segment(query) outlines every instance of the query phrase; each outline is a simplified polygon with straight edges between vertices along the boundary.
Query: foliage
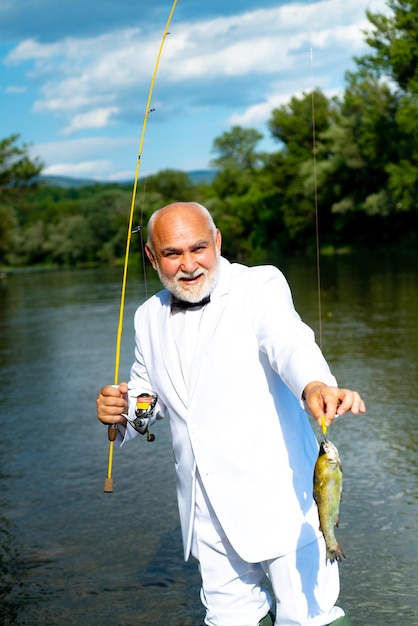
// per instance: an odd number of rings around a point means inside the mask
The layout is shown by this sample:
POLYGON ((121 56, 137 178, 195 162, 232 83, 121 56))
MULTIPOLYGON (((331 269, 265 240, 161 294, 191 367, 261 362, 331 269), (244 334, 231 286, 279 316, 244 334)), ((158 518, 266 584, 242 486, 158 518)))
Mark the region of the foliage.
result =
POLYGON ((153 193, 155 200, 158 204, 155 208, 159 208, 162 202, 168 203, 176 201, 180 198, 185 201, 193 200, 193 186, 189 177, 186 173, 179 171, 170 169, 166 169, 159 172, 158 174, 148 177, 144 183, 144 192, 153 193))
POLYGON ((28 147, 25 143, 20 148, 17 144, 20 135, 14 134, 0 141, 0 200, 3 201, 9 197, 15 195, 16 190, 20 190, 31 185, 36 184, 36 178, 42 169, 42 163, 37 159, 31 160, 28 154, 28 147))
MULTIPOLYGON (((329 100, 319 89, 310 94, 303 94, 300 99, 292 98, 289 104, 273 111, 269 123, 273 137, 282 144, 282 149, 276 159, 276 167, 270 172, 278 192, 277 205, 280 209, 283 225, 288 235, 289 244, 293 247, 305 248, 309 241, 314 242, 315 217, 316 165, 318 145, 317 139, 322 136, 322 151, 326 157, 328 141, 325 134, 334 122, 338 112, 337 101, 329 100)), ((326 219, 324 215, 322 226, 325 234, 326 219)))
POLYGON ((17 143, 20 135, 14 134, 0 141, 0 262, 7 262, 10 253, 14 248, 17 239, 19 222, 24 220, 25 213, 28 209, 27 200, 29 191, 37 185, 37 177, 42 169, 42 163, 37 159, 31 160, 28 153, 28 146, 24 144, 20 146, 17 143))
POLYGON ((256 151, 256 147, 263 135, 254 129, 245 129, 235 125, 233 128, 214 140, 212 152, 218 155, 211 161, 211 165, 216 168, 218 173, 213 182, 214 191, 221 199, 236 196, 241 196, 247 193, 249 188, 251 179, 260 164, 260 156, 256 151))
POLYGON ((11 206, 0 204, 0 262, 8 262, 10 253, 14 248, 16 241, 18 230, 18 221, 15 209, 11 206))
POLYGON ((318 188, 327 190, 331 224, 335 234, 334 243, 342 243, 352 238, 350 234, 354 224, 357 228, 357 243, 369 241, 377 222, 366 218, 377 216, 386 218, 392 211, 392 203, 388 189, 388 176, 385 165, 392 159, 397 135, 395 119, 396 111, 396 98, 385 84, 379 84, 374 78, 351 73, 348 77, 348 84, 340 108, 338 122, 332 125, 320 135, 318 167, 318 188))
POLYGON ((418 8, 416 0, 387 0, 392 13, 388 16, 367 12, 367 16, 373 28, 366 31, 366 42, 375 52, 356 60, 360 69, 378 78, 385 77, 391 81, 397 101, 395 120, 397 135, 393 148, 394 152, 385 167, 388 178, 387 188, 396 211, 417 212, 418 174, 418 8))
POLYGON ((388 0, 387 4, 392 11, 392 15, 375 14, 370 11, 365 12, 373 28, 365 31, 367 44, 374 49, 374 54, 368 54, 357 60, 359 66, 365 68, 371 73, 378 76, 385 75, 390 77, 395 84, 403 91, 416 91, 418 76, 418 8, 416 0, 388 0))

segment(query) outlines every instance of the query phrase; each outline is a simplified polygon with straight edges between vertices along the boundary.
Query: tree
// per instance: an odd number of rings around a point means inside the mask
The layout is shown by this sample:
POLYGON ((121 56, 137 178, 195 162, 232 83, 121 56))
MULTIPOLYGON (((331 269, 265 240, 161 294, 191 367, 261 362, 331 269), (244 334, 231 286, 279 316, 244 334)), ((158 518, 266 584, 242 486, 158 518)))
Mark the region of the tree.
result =
POLYGON ((18 231, 18 222, 16 212, 13 208, 4 204, 0 204, 0 263, 4 264, 8 264, 11 260, 10 256, 14 248, 18 231))
POLYGON ((349 82, 341 105, 338 123, 331 125, 329 129, 321 134, 318 153, 318 185, 331 191, 328 196, 332 204, 332 212, 340 215, 350 212, 364 212, 370 214, 387 214, 389 208, 387 194, 376 195, 387 187, 388 175, 385 168, 388 162, 392 159, 396 144, 397 131, 395 121, 397 100, 386 84, 380 84, 375 78, 353 73, 348 75, 349 82))
POLYGON ((366 31, 366 41, 374 50, 374 54, 368 54, 356 60, 360 69, 379 79, 384 78, 389 79, 397 99, 396 122, 398 133, 396 140, 396 153, 387 163, 386 170, 388 177, 387 187, 397 212, 417 212, 418 180, 418 7, 416 0, 388 0, 388 5, 393 13, 389 16, 366 12, 373 29, 366 31))
POLYGON ((307 158, 312 158, 314 142, 314 129, 317 136, 329 127, 334 118, 335 100, 329 100, 321 90, 317 89, 310 93, 303 93, 301 98, 292 97, 290 103, 273 110, 268 125, 272 135, 281 144, 284 151, 299 161, 307 158))
POLYGON ((378 77, 387 76, 405 92, 411 91, 416 93, 418 85, 418 6, 416 0, 388 0, 387 4, 393 12, 390 16, 372 13, 371 11, 366 11, 367 16, 374 29, 365 31, 367 44, 375 50, 375 54, 368 54, 356 60, 359 66, 378 77))
POLYGON ((47 230, 47 238, 44 244, 44 248, 49 254, 51 259, 55 262, 61 265, 75 265, 89 260, 91 235, 86 218, 81 215, 76 215, 61 218, 58 222, 48 225, 47 230))
POLYGON ((217 155, 210 163, 218 170, 212 186, 215 197, 209 200, 207 204, 211 209, 215 219, 223 234, 223 248, 228 257, 238 260, 245 260, 249 262, 265 262, 269 247, 266 243, 265 230, 263 222, 266 206, 271 196, 271 190, 267 184, 264 173, 264 166, 267 156, 256 149, 263 136, 257 129, 235 126, 229 131, 224 133, 213 141, 212 152, 217 155))
POLYGON ((132 195, 130 191, 118 188, 109 188, 105 186, 100 186, 93 195, 79 201, 78 206, 78 212, 85 220, 85 229, 84 237, 88 236, 88 247, 89 251, 86 260, 92 261, 97 260, 108 262, 112 262, 119 258, 123 257, 125 250, 130 207, 132 195))
POLYGON ((0 141, 0 201, 4 201, 11 197, 14 197, 16 190, 21 190, 33 185, 37 184, 37 178, 42 170, 43 165, 38 158, 32 160, 29 156, 27 143, 18 147, 17 142, 20 135, 14 134, 0 141))
POLYGON ((251 185, 252 177, 260 166, 262 156, 256 152, 257 145, 264 136, 255 129, 235 126, 214 140, 212 150, 217 156, 210 163, 218 172, 213 183, 215 191, 219 197, 223 198, 246 193, 251 185))
POLYGON ((341 103, 339 119, 320 135, 318 154, 318 188, 327 190, 333 213, 335 240, 340 236, 346 243, 356 232, 356 243, 371 245, 393 241, 412 232, 412 216, 417 207, 416 199, 418 191, 418 151, 416 139, 418 135, 417 66, 418 56, 418 12, 416 3, 392 0, 387 3, 394 10, 391 16, 367 13, 372 28, 366 31, 366 41, 374 51, 356 60, 358 71, 346 73, 347 86, 341 103))
POLYGON ((26 202, 28 189, 36 183, 36 178, 42 170, 42 163, 37 159, 32 160, 28 154, 28 145, 17 146, 19 135, 14 134, 0 141, 0 262, 9 263, 17 240, 21 217, 27 207, 26 202))
MULTIPOLYGON (((280 143, 281 149, 279 153, 271 157, 268 165, 271 175, 271 183, 277 191, 276 206, 281 215, 280 222, 278 216, 274 216, 274 223, 282 223, 287 233, 288 242, 300 249, 314 244, 315 220, 315 158, 319 153, 319 139, 321 138, 321 152, 323 160, 328 158, 329 140, 325 134, 339 117, 339 103, 334 99, 329 99, 318 89, 311 93, 304 93, 300 98, 292 97, 290 103, 273 110, 268 124, 273 137, 280 143)), ((324 214, 321 224, 323 229, 328 227, 328 204, 323 204, 324 214)), ((320 192, 324 195, 324 187, 320 192)))
POLYGON ((187 173, 177 170, 169 169, 165 169, 152 176, 147 177, 144 183, 145 189, 147 193, 151 192, 160 194, 161 200, 160 206, 182 199, 183 201, 192 200, 193 190, 193 185, 187 173))

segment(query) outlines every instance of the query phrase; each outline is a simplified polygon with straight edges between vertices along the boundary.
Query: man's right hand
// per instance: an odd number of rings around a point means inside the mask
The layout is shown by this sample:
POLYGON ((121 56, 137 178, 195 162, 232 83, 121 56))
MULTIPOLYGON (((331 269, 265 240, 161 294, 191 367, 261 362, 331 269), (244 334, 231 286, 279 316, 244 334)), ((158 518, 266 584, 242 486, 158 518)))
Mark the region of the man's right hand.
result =
POLYGON ((128 413, 128 387, 127 383, 123 382, 118 385, 119 386, 107 385, 100 390, 96 401, 97 407, 97 416, 100 421, 105 424, 120 424, 125 426, 127 424, 127 420, 121 413, 128 413))

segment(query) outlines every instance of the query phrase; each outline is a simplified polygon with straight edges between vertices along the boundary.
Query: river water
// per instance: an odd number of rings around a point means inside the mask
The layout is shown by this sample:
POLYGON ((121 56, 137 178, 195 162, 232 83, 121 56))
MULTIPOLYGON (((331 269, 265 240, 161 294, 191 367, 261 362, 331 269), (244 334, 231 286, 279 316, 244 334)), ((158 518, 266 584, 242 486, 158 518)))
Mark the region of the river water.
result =
MULTIPOLYGON (((201 626, 203 614, 199 599, 199 578, 194 562, 183 563, 168 424, 159 422, 154 444, 139 438, 114 455, 114 493, 104 494, 108 449, 106 429, 95 420, 95 399, 98 388, 113 380, 121 274, 119 269, 34 272, 0 276, 0 366, 2 389, 0 404, 2 435, 0 442, 0 620, 3 624, 114 626, 201 626)), ((418 411, 416 402, 418 341, 418 290, 416 257, 405 263, 389 257, 346 257, 323 258, 321 284, 322 343, 324 352, 341 385, 361 389, 368 405, 367 417, 343 417, 330 428, 329 437, 339 449, 344 469, 344 492, 337 535, 348 557, 341 567, 341 605, 349 610, 357 626, 398 626, 418 623, 418 411)), ((316 278, 313 263, 289 260, 283 268, 291 285, 297 310, 319 335, 316 278)), ((120 372, 126 379, 133 353, 132 317, 138 302, 145 297, 139 272, 132 268, 129 273, 120 372)), ((148 289, 153 292, 159 286, 150 279, 148 289)))

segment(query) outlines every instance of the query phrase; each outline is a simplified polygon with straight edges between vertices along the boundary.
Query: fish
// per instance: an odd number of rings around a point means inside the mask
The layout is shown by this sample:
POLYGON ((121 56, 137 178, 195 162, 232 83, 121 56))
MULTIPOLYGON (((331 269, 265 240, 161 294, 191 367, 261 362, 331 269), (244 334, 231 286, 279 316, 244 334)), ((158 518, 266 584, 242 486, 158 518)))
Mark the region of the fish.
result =
POLYGON ((319 527, 323 534, 326 546, 326 559, 332 563, 335 561, 342 561, 345 557, 343 550, 339 545, 335 535, 335 529, 339 524, 339 511, 342 494, 342 487, 343 481, 342 466, 337 448, 331 441, 325 439, 320 442, 319 453, 314 469, 313 484, 313 496, 318 508, 319 522, 319 527))

